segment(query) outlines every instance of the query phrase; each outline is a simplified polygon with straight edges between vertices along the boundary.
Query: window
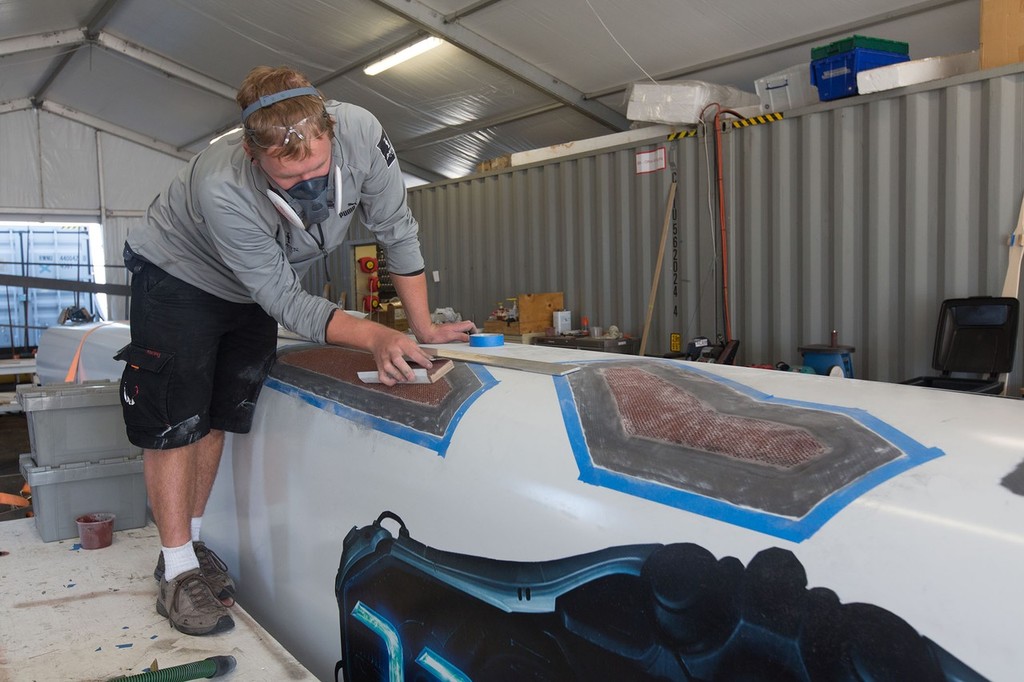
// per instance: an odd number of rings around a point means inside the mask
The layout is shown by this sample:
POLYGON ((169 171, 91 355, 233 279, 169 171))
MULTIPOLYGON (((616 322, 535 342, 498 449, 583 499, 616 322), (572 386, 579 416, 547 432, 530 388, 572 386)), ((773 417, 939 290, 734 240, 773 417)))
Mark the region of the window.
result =
POLYGON ((46 289, 31 279, 51 279, 64 281, 105 283, 103 254, 102 225, 86 223, 37 223, 0 221, 0 275, 6 276, 0 295, 0 354, 26 352, 38 346, 39 338, 45 328, 58 324, 63 316, 69 320, 104 319, 107 313, 106 295, 63 289, 46 289))

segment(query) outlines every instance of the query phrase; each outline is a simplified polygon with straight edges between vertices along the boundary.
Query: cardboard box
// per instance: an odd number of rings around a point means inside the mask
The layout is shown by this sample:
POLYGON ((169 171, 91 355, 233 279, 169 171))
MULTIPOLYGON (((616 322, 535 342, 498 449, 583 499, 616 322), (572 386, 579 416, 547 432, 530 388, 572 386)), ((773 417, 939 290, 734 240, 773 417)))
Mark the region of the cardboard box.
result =
POLYGON ((147 498, 144 479, 142 457, 110 459, 92 463, 76 463, 58 467, 38 466, 30 454, 22 454, 19 459, 21 474, 32 488, 32 505, 36 528, 45 543, 79 536, 76 519, 82 515, 100 512, 115 514, 114 531, 142 527, 146 522, 147 498))
POLYGON ((909 61, 880 67, 857 73, 857 86, 860 94, 878 92, 977 71, 980 57, 976 51, 909 61))
POLYGON ((487 171, 506 169, 511 167, 511 154, 507 154, 500 157, 480 162, 477 166, 477 172, 489 172, 487 171))
POLYGON ((1024 5, 1018 0, 981 0, 980 13, 980 54, 979 61, 981 69, 988 69, 1024 61, 1024 5))
POLYGON ((553 328, 553 315, 555 311, 564 309, 564 297, 563 292, 521 294, 517 296, 518 317, 515 321, 497 320, 485 320, 484 325, 484 331, 490 333, 501 333, 507 335, 520 335, 544 331, 549 328, 553 328))
POLYGON ((409 330, 409 324, 403 307, 401 303, 384 303, 376 310, 370 314, 371 319, 374 321, 399 331, 405 332, 409 330))

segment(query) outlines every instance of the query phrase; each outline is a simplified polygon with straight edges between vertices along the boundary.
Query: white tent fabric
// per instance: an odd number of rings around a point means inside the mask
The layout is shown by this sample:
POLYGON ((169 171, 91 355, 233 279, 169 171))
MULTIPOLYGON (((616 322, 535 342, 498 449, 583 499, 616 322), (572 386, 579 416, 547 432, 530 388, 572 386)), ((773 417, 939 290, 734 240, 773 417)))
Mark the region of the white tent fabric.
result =
MULTIPOLYGON (((508 154, 627 130, 624 94, 630 83, 681 79, 706 81, 753 92, 753 80, 809 59, 810 48, 856 33, 909 42, 913 59, 977 49, 979 0, 784 0, 768 3, 722 0, 711 2, 588 0, 335 0, 313 3, 260 0, 6 0, 0 4, 0 135, 5 140, 4 157, 27 163, 33 149, 30 130, 3 132, 27 125, 25 110, 45 111, 99 128, 182 159, 199 150, 216 134, 238 124, 233 92, 251 66, 289 64, 306 72, 327 96, 370 108, 383 122, 408 172, 428 180, 461 177, 473 172, 480 162, 508 154), (378 76, 364 76, 362 66, 428 34, 441 36, 447 44, 378 76)), ((0 189, 1 206, 24 206, 32 191, 27 182, 17 189, 0 189)))

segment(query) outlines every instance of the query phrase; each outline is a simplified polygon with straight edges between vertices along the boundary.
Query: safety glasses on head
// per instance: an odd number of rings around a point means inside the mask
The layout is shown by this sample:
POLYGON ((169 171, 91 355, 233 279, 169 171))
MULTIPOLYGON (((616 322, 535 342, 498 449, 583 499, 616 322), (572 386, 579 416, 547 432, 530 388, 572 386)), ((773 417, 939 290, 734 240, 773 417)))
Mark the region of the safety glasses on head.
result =
POLYGON ((330 118, 325 108, 317 114, 307 116, 296 122, 286 125, 271 125, 254 128, 248 125, 247 120, 253 113, 280 101, 297 97, 308 96, 320 97, 319 91, 312 87, 299 87, 260 97, 243 110, 241 116, 247 139, 259 147, 266 149, 285 146, 294 141, 314 140, 326 134, 330 127, 330 118))
POLYGON ((325 109, 321 114, 306 117, 296 122, 286 126, 273 125, 258 129, 246 127, 245 132, 249 141, 258 146, 265 149, 287 146, 290 142, 307 140, 311 141, 319 138, 328 133, 329 125, 329 117, 325 109))

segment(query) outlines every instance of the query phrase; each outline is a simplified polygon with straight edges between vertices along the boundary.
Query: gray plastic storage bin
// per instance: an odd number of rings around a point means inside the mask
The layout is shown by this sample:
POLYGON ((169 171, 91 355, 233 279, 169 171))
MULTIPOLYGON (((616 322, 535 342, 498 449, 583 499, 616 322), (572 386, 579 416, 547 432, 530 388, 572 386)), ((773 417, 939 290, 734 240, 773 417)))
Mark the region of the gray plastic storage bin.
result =
POLYGON ((30 454, 22 454, 19 459, 21 474, 32 488, 32 504, 36 528, 45 543, 79 536, 76 520, 81 515, 98 512, 108 512, 116 515, 114 531, 142 527, 146 524, 147 504, 142 457, 118 458, 92 463, 79 463, 56 467, 37 466, 30 454))
POLYGON ((141 455, 141 449, 131 444, 127 438, 119 397, 119 383, 111 381, 93 381, 80 384, 55 384, 39 386, 27 384, 17 386, 16 397, 27 417, 32 454, 37 466, 58 467, 68 463, 93 462, 119 457, 136 457, 141 455))

